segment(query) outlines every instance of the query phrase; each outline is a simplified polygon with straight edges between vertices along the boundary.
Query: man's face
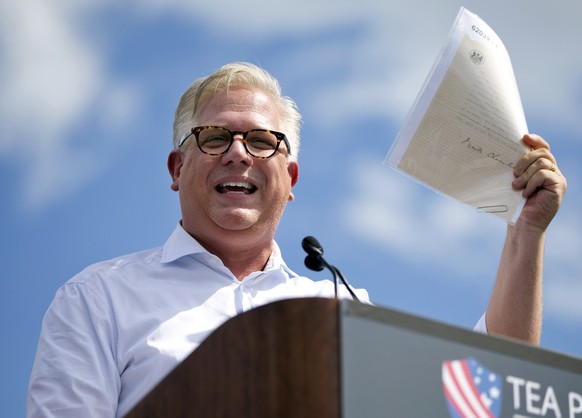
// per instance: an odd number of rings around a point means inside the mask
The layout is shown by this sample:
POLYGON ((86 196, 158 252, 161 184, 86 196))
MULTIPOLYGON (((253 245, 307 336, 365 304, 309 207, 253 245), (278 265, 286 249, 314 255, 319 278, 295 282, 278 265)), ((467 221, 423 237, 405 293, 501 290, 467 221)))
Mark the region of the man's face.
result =
MULTIPOLYGON (((223 238, 233 239, 238 236, 253 240, 272 240, 280 218, 287 202, 293 199, 291 189, 298 179, 298 167, 296 162, 288 162, 285 152, 278 152, 270 159, 256 159, 246 152, 240 135, 236 135, 235 140, 226 154, 214 156, 201 153, 192 135, 180 151, 174 150, 170 155, 168 164, 173 180, 172 189, 179 191, 183 228, 204 244, 223 238)), ((236 89, 222 92, 202 103, 196 114, 196 126, 214 125, 227 128, 232 131, 245 131, 258 128, 280 131, 280 120, 276 105, 268 95, 256 90, 236 89)), ((284 151, 286 147, 282 143, 280 149, 284 151)))

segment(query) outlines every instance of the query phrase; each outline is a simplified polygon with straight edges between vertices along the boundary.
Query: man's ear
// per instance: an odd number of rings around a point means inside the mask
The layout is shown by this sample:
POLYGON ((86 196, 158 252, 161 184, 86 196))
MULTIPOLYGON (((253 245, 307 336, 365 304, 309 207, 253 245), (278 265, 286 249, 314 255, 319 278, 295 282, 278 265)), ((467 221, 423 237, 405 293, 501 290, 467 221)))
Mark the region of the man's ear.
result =
POLYGON ((169 172, 172 178, 171 188, 174 192, 179 190, 179 181, 180 171, 183 164, 183 153, 179 150, 175 149, 170 152, 167 164, 169 172))
MULTIPOLYGON (((291 187, 292 187, 297 183, 299 175, 299 167, 297 162, 289 162, 288 165, 288 172, 290 177, 291 183, 291 187)), ((290 192, 288 201, 292 201, 294 200, 294 196, 292 192, 290 192)))

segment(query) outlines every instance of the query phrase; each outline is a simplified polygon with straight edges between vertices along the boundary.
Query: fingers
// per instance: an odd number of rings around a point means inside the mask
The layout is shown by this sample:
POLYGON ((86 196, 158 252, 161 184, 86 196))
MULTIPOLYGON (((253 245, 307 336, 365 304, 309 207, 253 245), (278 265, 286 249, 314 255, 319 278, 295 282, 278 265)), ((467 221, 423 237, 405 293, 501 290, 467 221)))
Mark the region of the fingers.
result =
POLYGON ((524 189, 524 197, 530 196, 537 188, 542 186, 548 178, 561 175, 554 156, 550 151, 549 144, 542 138, 536 135, 529 134, 523 137, 524 142, 532 148, 532 150, 523 155, 521 159, 516 163, 513 172, 516 178, 513 182, 514 189, 524 189))
POLYGON ((556 182, 552 177, 552 175, 555 176, 555 174, 548 174, 549 170, 541 170, 535 172, 529 179, 523 187, 522 196, 526 198, 531 196, 542 187, 547 188, 546 186, 553 186, 556 182))
POLYGON ((533 149, 537 149, 542 147, 548 149, 549 151, 550 147, 550 146, 548 142, 546 142, 543 138, 538 135, 534 134, 527 134, 523 136, 522 140, 533 149))
POLYGON ((550 151, 550 146, 544 139, 536 135, 528 134, 523 137, 523 142, 531 148, 515 163, 513 173, 515 177, 512 185, 515 190, 521 190, 523 196, 527 200, 518 221, 520 226, 545 231, 553 218, 558 211, 567 188, 566 179, 560 171, 554 156, 550 151))

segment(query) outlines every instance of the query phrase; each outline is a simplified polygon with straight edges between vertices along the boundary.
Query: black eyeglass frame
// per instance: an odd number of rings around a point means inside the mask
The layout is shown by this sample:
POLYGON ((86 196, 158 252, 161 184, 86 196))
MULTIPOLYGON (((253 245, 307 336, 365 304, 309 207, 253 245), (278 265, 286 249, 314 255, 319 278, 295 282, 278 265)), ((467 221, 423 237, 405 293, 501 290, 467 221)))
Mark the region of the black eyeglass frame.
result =
POLYGON ((262 159, 266 159, 270 158, 276 154, 282 141, 284 142, 287 148, 287 155, 291 155, 291 147, 286 135, 280 132, 266 129, 252 129, 248 131, 232 131, 224 127, 208 125, 206 126, 200 126, 192 128, 181 137, 178 143, 178 149, 182 146, 190 136, 194 135, 198 147, 200 151, 208 155, 221 155, 227 153, 234 141, 234 137, 238 134, 242 135, 242 142, 247 153, 255 158, 262 159), (217 153, 211 153, 203 150, 201 146, 200 147, 199 136, 200 132, 207 129, 218 129, 229 133, 230 137, 230 142, 224 151, 217 153), (248 148, 246 139, 248 134, 253 132, 263 132, 273 134, 277 140, 277 144, 272 153, 267 156, 258 156, 253 154, 248 148))

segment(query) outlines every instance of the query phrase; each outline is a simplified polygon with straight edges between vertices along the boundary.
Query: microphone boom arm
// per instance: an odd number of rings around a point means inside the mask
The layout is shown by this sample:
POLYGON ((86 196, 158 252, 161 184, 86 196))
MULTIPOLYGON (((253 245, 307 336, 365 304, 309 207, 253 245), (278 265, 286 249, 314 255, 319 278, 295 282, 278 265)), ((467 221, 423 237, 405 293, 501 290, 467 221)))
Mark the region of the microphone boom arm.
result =
POLYGON ((321 271, 325 267, 331 272, 334 278, 334 283, 335 297, 337 300, 338 296, 339 281, 340 279, 347 289, 354 300, 361 302, 339 269, 327 262, 323 257, 323 249, 318 241, 313 236, 308 236, 303 239, 302 246, 308 255, 305 257, 305 264, 307 268, 316 271, 321 271))

